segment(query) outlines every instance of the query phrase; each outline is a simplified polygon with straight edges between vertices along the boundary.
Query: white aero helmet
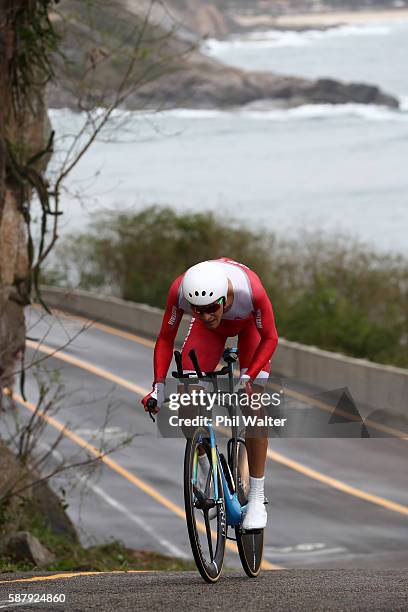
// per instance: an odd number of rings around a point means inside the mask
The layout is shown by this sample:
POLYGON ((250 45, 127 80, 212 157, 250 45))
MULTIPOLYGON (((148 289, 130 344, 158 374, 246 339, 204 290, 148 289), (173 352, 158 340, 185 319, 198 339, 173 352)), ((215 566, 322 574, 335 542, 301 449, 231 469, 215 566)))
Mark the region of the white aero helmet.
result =
POLYGON ((197 264, 188 269, 183 277, 182 284, 183 295, 188 302, 196 306, 205 306, 214 302, 222 297, 227 299, 228 285, 228 278, 221 264, 214 261, 206 261, 197 264))

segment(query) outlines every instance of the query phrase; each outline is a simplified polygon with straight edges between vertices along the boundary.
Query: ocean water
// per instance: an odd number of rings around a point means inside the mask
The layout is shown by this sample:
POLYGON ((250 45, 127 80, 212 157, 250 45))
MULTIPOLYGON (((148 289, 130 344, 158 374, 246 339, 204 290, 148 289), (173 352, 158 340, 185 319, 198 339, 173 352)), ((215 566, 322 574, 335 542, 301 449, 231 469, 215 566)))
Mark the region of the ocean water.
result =
MULTIPOLYGON (((381 250, 408 252, 408 72, 406 68, 408 53, 408 22, 345 27, 325 32, 268 32, 226 42, 206 41, 206 52, 232 65, 310 76, 323 76, 376 83, 401 98, 401 110, 359 105, 308 105, 286 111, 256 104, 234 111, 176 109, 161 113, 116 113, 114 125, 92 147, 68 178, 62 201, 62 233, 80 230, 102 210, 137 210, 149 204, 167 204, 179 210, 215 210, 221 217, 238 219, 261 232, 267 230, 301 239, 303 231, 320 230, 332 235, 340 232, 352 238, 356 237, 381 250)), ((74 133, 81 127, 85 117, 65 111, 52 111, 52 120, 57 132, 59 152, 53 164, 58 164, 74 133)))
POLYGON ((406 69, 408 46, 408 21, 399 22, 395 22, 363 25, 346 25, 324 31, 316 31, 310 30, 302 33, 278 31, 251 34, 245 37, 232 37, 230 41, 208 40, 202 47, 210 55, 216 57, 225 63, 249 69, 265 70, 279 73, 299 75, 312 78, 330 77, 346 81, 369 82, 379 85, 391 93, 408 96, 408 73, 406 69))

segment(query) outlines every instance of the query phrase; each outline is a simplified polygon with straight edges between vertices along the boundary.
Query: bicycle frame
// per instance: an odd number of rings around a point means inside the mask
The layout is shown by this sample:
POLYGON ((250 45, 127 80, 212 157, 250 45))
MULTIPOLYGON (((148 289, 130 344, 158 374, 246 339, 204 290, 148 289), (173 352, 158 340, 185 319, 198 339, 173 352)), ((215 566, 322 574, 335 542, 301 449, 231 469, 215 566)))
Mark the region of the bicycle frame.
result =
MULTIPOLYGON (((208 426, 211 451, 211 459, 214 488, 214 500, 217 504, 220 498, 218 487, 217 466, 221 477, 221 482, 223 489, 226 512, 226 517, 228 526, 235 527, 241 524, 243 510, 246 506, 241 506, 236 492, 231 492, 226 477, 217 446, 215 433, 213 427, 210 425, 208 426)), ((223 368, 218 372, 214 372, 204 375, 200 368, 194 351, 191 351, 189 355, 196 370, 197 379, 210 378, 214 384, 218 375, 228 373, 230 390, 233 391, 233 370, 232 368, 233 360, 229 362, 227 367, 223 368)), ((178 369, 177 377, 181 379, 183 372, 181 362, 181 356, 175 352, 176 361, 178 369)), ((229 442, 236 443, 238 437, 236 427, 233 425, 233 434, 229 442)), ((196 484, 197 478, 197 459, 195 459, 193 474, 194 484, 196 484)), ((227 349, 227 351, 233 351, 233 349, 227 349)))
MULTIPOLYGON (((187 437, 184 464, 184 498, 189 539, 197 568, 206 582, 213 583, 217 581, 222 571, 225 551, 225 539, 236 540, 239 556, 245 573, 252 578, 258 575, 261 567, 264 537, 264 530, 244 530, 241 525, 247 497, 246 492, 248 466, 245 449, 245 440, 241 438, 237 419, 232 419, 232 433, 227 442, 227 450, 226 454, 218 450, 215 429, 210 418, 205 426, 197 425, 191 438, 187 437), (199 472, 199 455, 206 454, 209 464, 204 473, 199 472), (228 527, 235 529, 235 538, 228 536, 228 527), (200 532, 205 534, 202 547, 200 532), (210 521, 216 519, 212 528, 210 521), (201 481, 204 474, 206 482, 201 481)), ((194 350, 188 352, 196 373, 183 372, 181 352, 174 352, 178 371, 172 373, 184 386, 184 391, 188 393, 190 384, 199 385, 203 382, 212 382, 214 393, 218 391, 218 376, 228 374, 230 394, 234 393, 233 364, 238 358, 237 349, 225 349, 223 357, 227 365, 216 371, 203 373, 200 368, 194 350)), ((235 403, 230 401, 226 407, 231 417, 237 409, 235 403)))
POLYGON ((227 522, 228 526, 234 527, 240 525, 242 520, 242 513, 244 506, 241 506, 237 496, 236 492, 232 493, 230 492, 228 484, 225 477, 224 470, 219 457, 218 449, 216 449, 217 460, 220 468, 221 479, 223 488, 227 522))
MULTIPOLYGON (((241 524, 242 517, 242 513, 245 506, 241 506, 236 492, 231 492, 227 480, 216 443, 215 433, 212 426, 208 426, 211 452, 211 465, 214 487, 214 501, 217 503, 220 499, 217 474, 217 466, 221 477, 221 484, 223 489, 227 522, 228 526, 235 527, 241 524)), ((193 484, 196 484, 197 480, 197 457, 194 462, 193 475, 193 484)), ((233 436, 229 441, 237 440, 233 436)))

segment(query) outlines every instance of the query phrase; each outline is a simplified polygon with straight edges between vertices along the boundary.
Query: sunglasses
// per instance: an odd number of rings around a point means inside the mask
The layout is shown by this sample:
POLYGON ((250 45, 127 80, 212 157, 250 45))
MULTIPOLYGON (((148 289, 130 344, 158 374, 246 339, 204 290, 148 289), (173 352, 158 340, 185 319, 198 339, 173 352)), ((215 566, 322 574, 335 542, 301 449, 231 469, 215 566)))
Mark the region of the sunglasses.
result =
POLYGON ((200 315, 203 314, 210 314, 214 313, 218 310, 220 305, 224 303, 224 298, 222 297, 215 302, 207 306, 198 306, 190 304, 193 313, 200 315))

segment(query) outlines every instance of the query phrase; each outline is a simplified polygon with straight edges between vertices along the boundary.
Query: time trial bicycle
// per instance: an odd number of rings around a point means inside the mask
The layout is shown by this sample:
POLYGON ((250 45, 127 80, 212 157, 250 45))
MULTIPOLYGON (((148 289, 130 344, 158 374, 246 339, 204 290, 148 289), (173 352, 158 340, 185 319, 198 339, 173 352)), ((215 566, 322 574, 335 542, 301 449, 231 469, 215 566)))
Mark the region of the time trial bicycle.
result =
MULTIPOLYGON (((212 424, 196 427, 188 437, 185 450, 184 465, 184 501, 189 538, 195 562, 202 577, 207 583, 215 583, 219 578, 223 569, 226 539, 236 541, 240 559, 244 570, 249 577, 256 577, 260 571, 263 553, 264 529, 245 531, 241 526, 248 499, 249 487, 249 476, 248 461, 245 440, 240 434, 239 427, 235 424, 238 411, 237 406, 229 402, 226 407, 232 423, 231 436, 226 443, 226 457, 218 448, 215 430, 212 424), (199 466, 198 456, 206 453, 209 467, 206 475, 199 466), (229 536, 229 529, 234 530, 235 538, 229 536)), ((226 365, 216 371, 202 373, 194 349, 188 353, 196 372, 183 372, 181 352, 174 352, 177 371, 172 373, 184 386, 186 392, 191 385, 206 383, 212 384, 214 392, 218 392, 218 378, 228 375, 228 392, 234 394, 233 366, 239 357, 236 348, 228 348, 224 350, 223 359, 226 365)), ((146 406, 149 411, 156 407, 155 400, 146 406)))

